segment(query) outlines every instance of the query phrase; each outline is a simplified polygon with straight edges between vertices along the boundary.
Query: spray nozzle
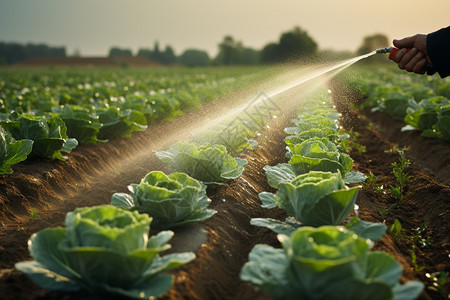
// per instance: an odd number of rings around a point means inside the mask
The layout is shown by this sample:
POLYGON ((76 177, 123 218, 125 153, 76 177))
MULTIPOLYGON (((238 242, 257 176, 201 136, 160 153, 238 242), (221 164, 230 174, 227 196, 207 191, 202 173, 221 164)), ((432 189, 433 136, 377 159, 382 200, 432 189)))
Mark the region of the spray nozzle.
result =
POLYGON ((394 48, 395 47, 388 47, 384 48, 381 48, 376 50, 376 53, 392 53, 392 52, 394 48))

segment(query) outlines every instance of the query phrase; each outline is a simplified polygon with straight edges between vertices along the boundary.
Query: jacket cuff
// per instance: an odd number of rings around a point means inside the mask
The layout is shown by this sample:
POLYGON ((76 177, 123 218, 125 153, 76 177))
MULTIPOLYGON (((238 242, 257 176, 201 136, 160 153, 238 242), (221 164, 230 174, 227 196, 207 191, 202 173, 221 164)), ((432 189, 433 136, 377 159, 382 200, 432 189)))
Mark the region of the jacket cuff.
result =
POLYGON ((427 35, 427 47, 429 56, 431 60, 433 66, 437 71, 442 78, 450 75, 450 26, 446 28, 443 28, 435 32, 431 33, 427 35))

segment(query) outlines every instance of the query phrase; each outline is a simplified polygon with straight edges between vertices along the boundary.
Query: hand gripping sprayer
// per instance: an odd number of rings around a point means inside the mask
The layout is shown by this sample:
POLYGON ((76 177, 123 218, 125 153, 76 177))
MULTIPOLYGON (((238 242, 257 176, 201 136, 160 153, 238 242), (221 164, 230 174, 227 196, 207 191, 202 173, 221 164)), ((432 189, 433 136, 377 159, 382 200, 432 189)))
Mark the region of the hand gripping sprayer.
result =
MULTIPOLYGON (((394 47, 390 46, 392 47, 381 48, 376 50, 376 53, 390 53, 389 55, 389 59, 393 60, 395 54, 398 49, 399 48, 394 47)), ((427 63, 425 67, 425 72, 426 70, 427 75, 432 75, 437 72, 436 71, 431 64, 427 63)))

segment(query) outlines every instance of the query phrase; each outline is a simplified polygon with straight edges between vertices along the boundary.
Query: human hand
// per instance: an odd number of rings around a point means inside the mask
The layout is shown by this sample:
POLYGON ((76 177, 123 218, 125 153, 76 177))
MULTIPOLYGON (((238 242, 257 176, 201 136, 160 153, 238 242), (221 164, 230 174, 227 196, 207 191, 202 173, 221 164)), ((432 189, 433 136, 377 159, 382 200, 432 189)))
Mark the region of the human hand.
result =
POLYGON ((399 68, 407 71, 416 73, 420 74, 424 74, 426 70, 426 63, 431 64, 431 61, 428 55, 427 42, 427 36, 424 34, 416 34, 416 35, 409 37, 404 38, 399 40, 395 39, 392 43, 400 50, 397 50, 393 58, 393 60, 397 63, 399 68))

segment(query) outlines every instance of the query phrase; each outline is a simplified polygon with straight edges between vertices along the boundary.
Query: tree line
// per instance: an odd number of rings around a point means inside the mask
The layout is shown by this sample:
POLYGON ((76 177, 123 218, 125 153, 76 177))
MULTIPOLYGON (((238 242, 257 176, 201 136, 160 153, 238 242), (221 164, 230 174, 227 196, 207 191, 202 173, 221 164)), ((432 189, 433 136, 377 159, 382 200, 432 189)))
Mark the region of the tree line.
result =
MULTIPOLYGON (((319 51, 317 42, 303 29, 296 27, 291 30, 282 33, 277 41, 268 43, 261 49, 246 47, 242 42, 235 39, 230 35, 225 36, 218 45, 219 51, 215 57, 210 57, 207 52, 199 49, 187 49, 177 56, 172 47, 168 45, 161 49, 159 43, 155 42, 152 48, 140 48, 135 55, 130 49, 116 47, 110 48, 108 56, 135 56, 147 58, 151 61, 164 65, 172 65, 179 64, 189 66, 230 65, 249 65, 296 62, 305 59, 337 59, 350 57, 355 54, 348 51, 319 51)), ((66 51, 64 47, 50 47, 44 44, 30 44, 22 45, 15 43, 0 43, 0 64, 12 64, 36 57, 66 57, 66 51)), ((376 34, 370 36, 366 36, 356 53, 364 53, 372 49, 388 46, 388 38, 382 34, 376 34)))
MULTIPOLYGON (((195 49, 187 49, 177 57, 170 46, 166 46, 164 50, 160 50, 159 43, 155 43, 153 49, 140 49, 135 56, 140 56, 164 65, 179 64, 190 66, 227 65, 252 65, 268 63, 280 63, 297 60, 308 57, 309 58, 317 56, 318 49, 318 45, 308 33, 296 26, 293 30, 281 34, 279 41, 270 43, 260 50, 247 47, 240 41, 236 40, 230 35, 225 36, 223 40, 218 45, 219 51, 216 57, 210 57, 206 51, 195 49)), ((114 56, 121 55, 132 56, 132 51, 128 49, 123 49, 116 47, 112 47, 109 52, 109 56, 114 56)))
POLYGON ((27 44, 23 45, 18 43, 8 43, 0 42, 0 65, 5 64, 12 64, 24 61, 32 58, 39 57, 66 57, 66 51, 65 47, 53 47, 43 44, 27 44))

